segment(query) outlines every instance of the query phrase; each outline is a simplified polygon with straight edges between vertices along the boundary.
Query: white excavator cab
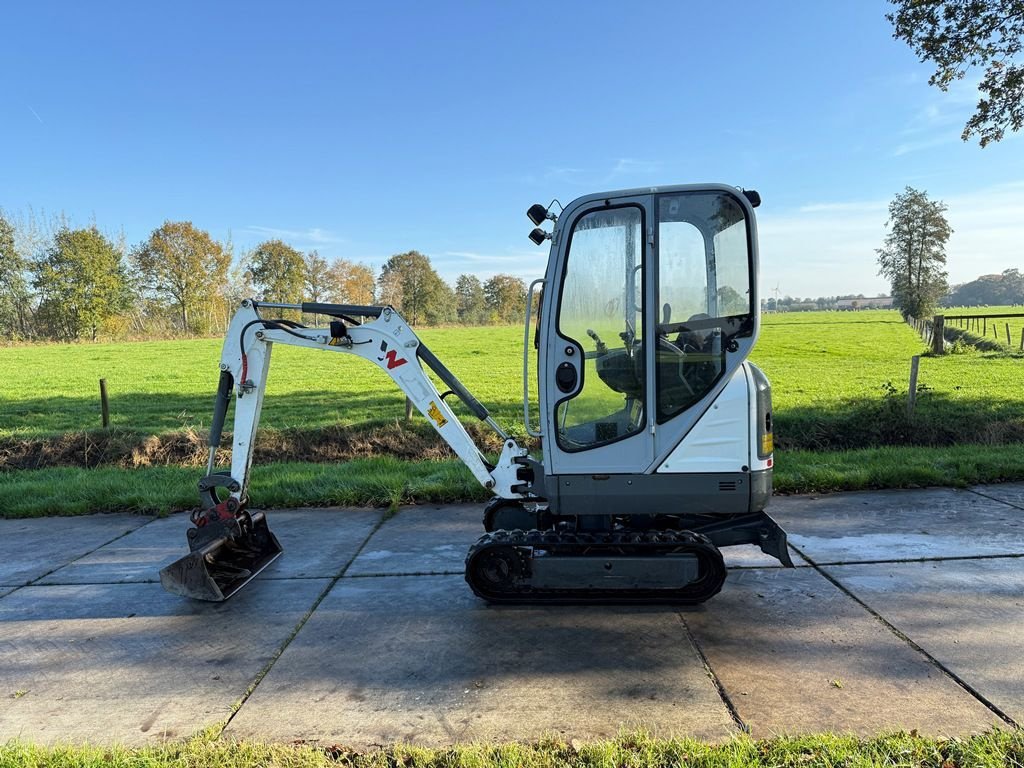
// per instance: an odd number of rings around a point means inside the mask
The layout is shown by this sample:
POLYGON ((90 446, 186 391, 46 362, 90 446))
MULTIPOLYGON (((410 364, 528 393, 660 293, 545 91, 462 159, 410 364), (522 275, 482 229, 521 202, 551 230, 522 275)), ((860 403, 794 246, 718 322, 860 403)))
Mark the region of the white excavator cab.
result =
POLYGON ((559 218, 545 280, 545 307, 541 314, 538 361, 540 406, 544 421, 546 467, 551 474, 616 472, 647 473, 656 471, 748 356, 759 328, 755 289, 756 255, 753 217, 748 200, 734 190, 682 187, 645 195, 626 193, 618 197, 587 197, 573 203, 559 218))
POLYGON ((767 378, 747 360, 758 333, 756 193, 716 183, 632 190, 581 197, 557 214, 537 204, 527 213, 535 224, 554 220, 553 231, 533 230, 534 243, 552 242, 545 278, 533 282, 527 297, 524 349, 524 411, 526 432, 540 439, 541 458, 531 457, 425 346, 395 308, 314 303, 288 304, 244 300, 229 328, 222 355, 206 476, 200 482, 202 508, 192 515, 188 555, 160 572, 162 583, 170 591, 199 599, 224 600, 242 587, 282 552, 262 512, 249 512, 247 491, 253 448, 273 343, 349 353, 383 369, 495 498, 483 509, 484 535, 468 550, 465 579, 476 594, 491 602, 582 602, 586 601, 700 603, 718 592, 726 576, 720 546, 753 544, 790 566, 785 534, 763 510, 771 496, 772 446, 771 399, 767 378), (504 438, 500 457, 483 456, 446 402, 453 395, 504 438), (216 471, 214 464, 227 408, 235 401, 231 470, 216 471), (262 314, 279 308, 331 317, 328 328, 315 328, 262 314), (530 358, 536 367, 539 419, 531 419, 530 358), (531 327, 533 293, 542 286, 536 327, 531 327), (448 387, 441 396, 427 370, 448 387))

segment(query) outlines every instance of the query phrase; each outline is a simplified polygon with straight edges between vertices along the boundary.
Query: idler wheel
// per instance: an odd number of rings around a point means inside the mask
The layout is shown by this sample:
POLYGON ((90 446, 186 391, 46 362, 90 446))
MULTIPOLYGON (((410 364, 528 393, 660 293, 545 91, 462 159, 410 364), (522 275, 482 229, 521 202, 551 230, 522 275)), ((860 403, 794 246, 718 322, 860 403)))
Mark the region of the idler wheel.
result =
POLYGON ((509 546, 489 547, 475 557, 472 564, 473 577, 480 586, 488 590, 500 591, 511 590, 523 575, 523 566, 521 558, 515 547, 509 546))

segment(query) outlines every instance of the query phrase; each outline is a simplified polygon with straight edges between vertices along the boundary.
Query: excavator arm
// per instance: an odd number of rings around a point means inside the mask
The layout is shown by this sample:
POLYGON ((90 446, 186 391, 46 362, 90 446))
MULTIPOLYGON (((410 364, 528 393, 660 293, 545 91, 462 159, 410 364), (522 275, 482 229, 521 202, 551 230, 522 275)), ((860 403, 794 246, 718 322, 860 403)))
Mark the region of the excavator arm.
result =
POLYGON ((190 554, 161 571, 161 581, 166 590, 194 598, 217 601, 227 599, 281 554, 281 546, 269 529, 263 512, 249 512, 247 491, 256 437, 274 343, 360 356, 385 372, 425 417, 483 486, 502 499, 522 499, 528 497, 519 476, 528 453, 503 431, 486 410, 422 342, 396 309, 385 307, 309 303, 297 304, 262 303, 245 299, 231 321, 222 350, 219 381, 209 439, 207 474, 199 483, 202 507, 192 515, 193 526, 188 532, 190 554), (489 464, 444 398, 457 395, 475 416, 489 424, 503 439, 503 449, 496 465, 489 464), (216 472, 216 460, 230 401, 235 400, 230 472, 216 472), (330 317, 328 327, 308 327, 289 320, 264 317, 259 310, 293 309, 330 317), (448 388, 442 396, 423 366, 427 366, 448 388), (360 324, 356 317, 370 318, 360 324))

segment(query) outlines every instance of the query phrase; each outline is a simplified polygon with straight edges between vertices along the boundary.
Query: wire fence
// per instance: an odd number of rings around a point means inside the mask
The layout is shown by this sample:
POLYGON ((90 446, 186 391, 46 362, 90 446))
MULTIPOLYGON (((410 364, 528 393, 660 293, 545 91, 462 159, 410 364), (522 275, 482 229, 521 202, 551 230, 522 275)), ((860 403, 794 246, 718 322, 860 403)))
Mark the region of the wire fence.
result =
POLYGON ((1010 349, 1024 351, 1024 313, 1000 313, 998 314, 972 314, 936 315, 931 318, 922 318, 908 317, 907 322, 918 332, 934 354, 943 354, 952 341, 963 339, 968 343, 972 343, 972 339, 985 340, 1010 349), (949 333, 954 328, 959 329, 960 333, 949 333))
POLYGON ((1024 351, 1024 313, 983 314, 969 314, 945 315, 944 320, 947 325, 954 326, 982 338, 990 338, 1009 347, 1024 351))

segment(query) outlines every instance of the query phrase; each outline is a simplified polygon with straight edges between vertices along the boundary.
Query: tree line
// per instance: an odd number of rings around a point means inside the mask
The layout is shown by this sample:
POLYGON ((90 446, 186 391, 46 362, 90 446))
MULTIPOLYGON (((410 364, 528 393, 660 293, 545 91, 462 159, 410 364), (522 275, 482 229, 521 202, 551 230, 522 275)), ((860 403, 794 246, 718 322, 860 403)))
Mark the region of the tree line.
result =
POLYGON ((1024 275, 1015 267, 996 274, 983 275, 973 281, 953 286, 951 292, 939 302, 944 307, 1019 305, 1024 304, 1024 275))
MULTIPOLYGON (((884 298, 884 294, 874 297, 867 297, 863 294, 845 294, 834 296, 825 296, 800 298, 787 295, 778 299, 774 298, 762 299, 762 309, 771 312, 792 312, 836 310, 840 308, 840 300, 852 300, 856 302, 863 300, 869 302, 874 298, 884 298)), ((854 307, 858 306, 855 302, 854 307)))
POLYGON ((315 251, 304 253, 279 239, 266 240, 236 259, 232 243, 222 243, 188 221, 166 221, 138 245, 127 247, 124 237, 112 238, 93 225, 73 228, 62 216, 42 227, 34 219, 18 220, 0 211, 0 338, 8 340, 93 341, 103 338, 192 336, 223 332, 240 300, 247 297, 283 303, 320 302, 362 305, 394 305, 412 325, 512 323, 522 315, 526 285, 517 277, 501 273, 484 281, 472 274, 460 274, 453 288, 438 275, 427 256, 415 250, 391 256, 377 274, 371 266, 339 258, 328 260, 315 251))

